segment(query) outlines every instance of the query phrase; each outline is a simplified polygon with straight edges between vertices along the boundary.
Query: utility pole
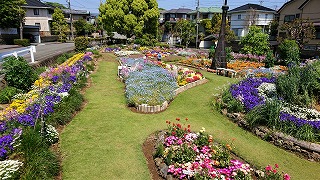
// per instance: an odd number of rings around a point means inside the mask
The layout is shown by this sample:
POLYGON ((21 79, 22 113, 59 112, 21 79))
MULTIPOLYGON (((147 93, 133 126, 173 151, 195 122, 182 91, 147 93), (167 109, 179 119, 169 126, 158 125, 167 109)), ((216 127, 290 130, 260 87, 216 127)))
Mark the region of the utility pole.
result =
POLYGON ((212 69, 221 68, 227 68, 226 55, 225 46, 226 48, 225 36, 225 32, 226 32, 225 28, 226 26, 226 22, 227 12, 229 8, 227 5, 227 0, 225 0, 225 2, 223 6, 222 7, 222 19, 220 32, 217 46, 215 50, 214 59, 213 57, 212 63, 210 68, 212 69))
POLYGON ((200 16, 199 11, 199 0, 197 0, 197 6, 196 9, 197 11, 196 24, 197 22, 196 27, 196 48, 198 48, 198 41, 199 41, 198 37, 199 31, 199 14, 200 16))
POLYGON ((70 40, 73 40, 74 39, 73 30, 73 22, 72 18, 71 5, 70 0, 68 0, 68 5, 69 11, 70 15, 69 13, 70 19, 70 26, 71 36, 70 40))

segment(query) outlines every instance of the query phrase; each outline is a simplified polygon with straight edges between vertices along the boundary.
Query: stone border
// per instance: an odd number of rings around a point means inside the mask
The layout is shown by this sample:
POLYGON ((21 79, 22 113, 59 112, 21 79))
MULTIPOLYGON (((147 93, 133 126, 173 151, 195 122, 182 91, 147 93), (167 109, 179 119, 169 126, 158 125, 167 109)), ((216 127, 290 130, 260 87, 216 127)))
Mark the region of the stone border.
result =
MULTIPOLYGON (((166 100, 162 105, 150 106, 149 106, 146 104, 142 104, 135 107, 138 112, 149 113, 155 113, 160 112, 166 110, 169 104, 166 100)), ((174 91, 175 95, 175 97, 179 94, 191 88, 196 86, 201 85, 208 82, 208 80, 204 78, 203 79, 193 82, 187 84, 178 88, 174 91)))
POLYGON ((257 136, 271 143, 284 149, 289 150, 300 155, 301 155, 306 158, 310 161, 315 161, 320 162, 320 144, 305 141, 297 139, 289 135, 279 132, 273 131, 263 126, 259 126, 251 129, 247 123, 244 119, 244 115, 239 113, 228 113, 225 108, 225 110, 222 110, 222 114, 226 115, 229 118, 239 126, 245 129, 250 131, 257 136))

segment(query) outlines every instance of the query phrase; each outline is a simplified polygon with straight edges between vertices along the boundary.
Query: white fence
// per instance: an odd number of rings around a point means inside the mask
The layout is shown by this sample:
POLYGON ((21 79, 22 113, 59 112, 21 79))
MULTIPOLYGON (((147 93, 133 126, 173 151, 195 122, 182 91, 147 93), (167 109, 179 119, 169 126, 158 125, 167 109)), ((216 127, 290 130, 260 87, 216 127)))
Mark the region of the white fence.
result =
POLYGON ((19 55, 21 56, 27 54, 25 53, 30 53, 31 59, 31 63, 34 63, 35 61, 34 54, 36 51, 36 47, 34 46, 30 46, 29 48, 18 51, 15 51, 11 53, 3 55, 1 58, 10 57, 8 56, 13 56, 18 57, 19 55))

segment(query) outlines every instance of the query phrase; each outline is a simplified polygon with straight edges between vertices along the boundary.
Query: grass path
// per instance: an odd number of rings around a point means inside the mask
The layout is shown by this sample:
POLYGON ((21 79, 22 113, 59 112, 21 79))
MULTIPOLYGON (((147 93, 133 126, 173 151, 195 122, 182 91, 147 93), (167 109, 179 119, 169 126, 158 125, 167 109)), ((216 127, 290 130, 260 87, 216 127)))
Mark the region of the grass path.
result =
POLYGON ((235 151, 248 161, 258 166, 263 166, 276 163, 280 164, 280 169, 292 175, 293 179, 306 179, 310 180, 315 179, 319 179, 320 163, 314 163, 298 158, 294 155, 263 141, 238 127, 220 114, 212 109, 210 105, 211 98, 213 93, 217 93, 217 87, 221 87, 232 79, 219 76, 204 72, 204 75, 209 79, 209 83, 193 88, 181 94, 172 102, 167 110, 158 114, 140 114, 132 112, 126 107, 126 103, 124 95, 124 84, 117 80, 117 63, 111 54, 103 54, 104 60, 100 62, 98 71, 92 75, 92 87, 86 91, 85 98, 88 102, 86 106, 73 120, 64 130, 61 135, 61 151, 64 156, 63 163, 63 179, 131 179, 144 180, 151 179, 142 150, 142 144, 148 135, 158 130, 166 128, 165 120, 174 121, 176 117, 183 119, 188 117, 191 128, 196 131, 204 127, 217 141, 224 142, 231 142, 231 139, 235 138, 234 145, 236 147, 235 151))

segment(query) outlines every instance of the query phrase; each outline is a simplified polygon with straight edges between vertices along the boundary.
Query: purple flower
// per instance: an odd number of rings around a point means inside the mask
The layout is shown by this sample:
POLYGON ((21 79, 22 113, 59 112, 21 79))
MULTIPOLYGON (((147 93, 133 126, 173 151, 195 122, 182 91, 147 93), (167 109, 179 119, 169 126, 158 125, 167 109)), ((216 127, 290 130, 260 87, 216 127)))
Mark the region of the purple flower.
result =
POLYGON ((35 121, 33 117, 31 115, 27 114, 23 114, 19 116, 17 121, 21 124, 25 126, 33 126, 35 125, 35 121))

